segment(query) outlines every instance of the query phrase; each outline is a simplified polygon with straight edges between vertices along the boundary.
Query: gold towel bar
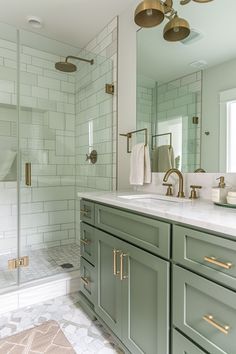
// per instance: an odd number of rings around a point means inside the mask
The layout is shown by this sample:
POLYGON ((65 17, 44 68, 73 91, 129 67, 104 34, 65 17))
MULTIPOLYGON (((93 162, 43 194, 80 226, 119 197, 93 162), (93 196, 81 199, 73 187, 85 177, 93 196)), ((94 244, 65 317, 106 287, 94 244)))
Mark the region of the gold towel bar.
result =
POLYGON ((131 153, 130 146, 130 139, 131 139, 133 134, 144 131, 145 133, 145 146, 147 146, 148 138, 148 132, 147 128, 143 128, 145 129, 141 129, 134 131, 129 132, 126 134, 120 134, 118 135, 127 137, 127 153, 131 153))

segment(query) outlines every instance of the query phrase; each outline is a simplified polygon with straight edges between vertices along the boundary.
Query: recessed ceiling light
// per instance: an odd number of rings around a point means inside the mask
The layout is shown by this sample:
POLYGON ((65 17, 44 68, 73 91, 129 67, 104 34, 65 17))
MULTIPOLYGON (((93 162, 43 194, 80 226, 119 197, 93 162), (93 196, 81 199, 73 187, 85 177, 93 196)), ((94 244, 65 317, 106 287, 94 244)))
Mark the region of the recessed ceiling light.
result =
POLYGON ((38 17, 33 16, 29 16, 28 18, 27 16, 27 22, 34 28, 38 29, 42 28, 42 20, 38 17))
POLYGON ((204 60, 199 60, 194 62, 193 62, 189 65, 192 67, 199 69, 203 69, 207 67, 207 62, 204 60))

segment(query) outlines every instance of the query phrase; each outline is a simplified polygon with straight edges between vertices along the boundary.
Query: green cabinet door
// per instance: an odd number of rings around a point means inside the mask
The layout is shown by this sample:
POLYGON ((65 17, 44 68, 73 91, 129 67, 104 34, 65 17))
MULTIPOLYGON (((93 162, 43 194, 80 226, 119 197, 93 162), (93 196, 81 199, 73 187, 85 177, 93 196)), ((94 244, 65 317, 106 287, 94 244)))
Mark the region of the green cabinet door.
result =
POLYGON ((169 263, 138 248, 124 242, 122 249, 124 253, 123 260, 122 301, 122 341, 132 354, 165 354, 169 353, 169 263))
POLYGON ((205 354, 205 353, 186 338, 178 332, 175 329, 173 332, 173 347, 172 354, 205 354))
POLYGON ((97 298, 97 305, 95 308, 95 310, 98 315, 119 338, 121 337, 121 282, 118 275, 114 275, 114 270, 118 272, 118 269, 115 270, 113 266, 118 267, 119 261, 119 257, 120 241, 107 234, 96 229, 95 232, 97 243, 97 275, 98 279, 97 298), (114 260, 116 264, 114 266, 114 260))

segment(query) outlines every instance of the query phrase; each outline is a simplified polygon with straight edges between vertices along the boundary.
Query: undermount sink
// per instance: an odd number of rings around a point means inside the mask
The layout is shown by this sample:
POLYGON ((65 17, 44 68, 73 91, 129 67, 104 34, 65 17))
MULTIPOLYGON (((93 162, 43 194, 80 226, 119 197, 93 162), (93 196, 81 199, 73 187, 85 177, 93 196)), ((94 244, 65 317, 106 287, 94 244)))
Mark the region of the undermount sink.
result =
POLYGON ((180 203, 191 202, 191 200, 187 198, 181 198, 170 196, 161 195, 155 194, 140 194, 136 195, 122 195, 117 197, 120 198, 132 201, 133 200, 134 200, 138 202, 143 201, 147 202, 164 201, 175 203, 180 203))

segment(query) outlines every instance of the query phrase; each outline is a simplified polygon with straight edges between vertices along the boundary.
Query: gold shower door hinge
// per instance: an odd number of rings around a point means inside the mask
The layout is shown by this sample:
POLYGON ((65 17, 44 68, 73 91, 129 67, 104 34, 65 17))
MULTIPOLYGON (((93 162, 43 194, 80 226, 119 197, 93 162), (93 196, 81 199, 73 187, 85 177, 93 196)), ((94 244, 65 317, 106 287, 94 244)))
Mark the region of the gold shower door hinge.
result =
POLYGON ((106 84, 105 87, 105 92, 108 94, 114 95, 115 91, 115 89, 114 84, 106 84))
POLYGON ((10 270, 14 270, 21 267, 27 267, 29 264, 29 257, 27 256, 22 257, 17 259, 12 259, 8 260, 8 269, 10 270))

